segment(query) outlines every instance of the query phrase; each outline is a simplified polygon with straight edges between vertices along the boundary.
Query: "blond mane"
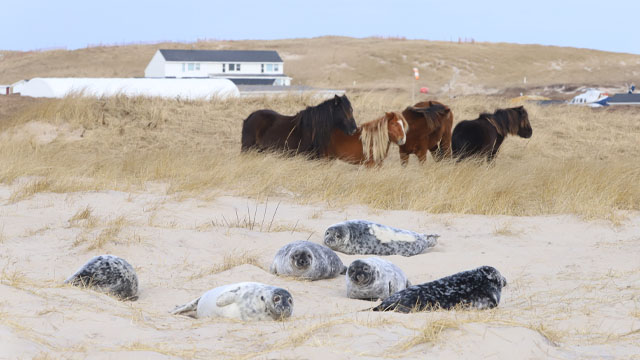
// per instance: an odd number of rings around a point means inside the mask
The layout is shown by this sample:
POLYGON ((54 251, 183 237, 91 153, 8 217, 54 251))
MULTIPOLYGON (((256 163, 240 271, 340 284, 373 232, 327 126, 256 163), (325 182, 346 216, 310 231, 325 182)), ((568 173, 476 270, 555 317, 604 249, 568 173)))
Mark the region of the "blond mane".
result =
MULTIPOLYGON (((389 141, 388 124, 389 120, 385 114, 381 118, 365 123, 361 125, 361 132, 360 139, 362 143, 363 153, 365 156, 365 161, 369 161, 371 157, 376 164, 385 159, 387 155, 389 147, 389 141)), ((403 117, 396 113, 394 113, 398 119, 402 121, 406 133, 409 125, 403 117)))

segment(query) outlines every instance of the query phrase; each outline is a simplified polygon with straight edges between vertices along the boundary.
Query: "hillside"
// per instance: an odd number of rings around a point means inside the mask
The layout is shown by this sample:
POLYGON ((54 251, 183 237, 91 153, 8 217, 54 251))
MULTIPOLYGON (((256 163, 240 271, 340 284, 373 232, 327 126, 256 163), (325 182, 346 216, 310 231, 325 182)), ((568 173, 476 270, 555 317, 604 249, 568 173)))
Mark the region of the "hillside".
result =
POLYGON ((417 85, 428 86, 434 95, 450 95, 515 92, 548 93, 553 90, 570 91, 580 86, 599 86, 621 88, 627 83, 640 81, 640 55, 625 54, 564 47, 499 43, 458 43, 378 38, 321 37, 309 39, 293 39, 266 41, 202 41, 188 44, 168 43, 137 45, 93 47, 70 51, 62 50, 22 52, 0 52, 0 83, 11 83, 21 79, 36 77, 74 76, 103 77, 143 77, 145 67, 155 51, 160 48, 227 49, 276 49, 285 60, 285 72, 293 78, 293 83, 322 87, 337 87, 364 91, 389 89, 404 92, 410 91, 412 84, 412 67, 419 67, 422 78, 417 85), (522 83, 526 75, 527 84, 522 83))

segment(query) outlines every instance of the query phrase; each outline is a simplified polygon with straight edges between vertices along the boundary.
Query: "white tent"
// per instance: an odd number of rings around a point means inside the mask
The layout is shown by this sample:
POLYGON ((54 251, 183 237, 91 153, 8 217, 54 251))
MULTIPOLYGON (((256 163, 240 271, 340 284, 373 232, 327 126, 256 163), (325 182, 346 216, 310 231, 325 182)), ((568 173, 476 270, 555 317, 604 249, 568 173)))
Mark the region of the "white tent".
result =
POLYGON ((583 93, 576 96, 569 102, 569 104, 586 105, 593 107, 602 106, 597 102, 608 97, 608 94, 601 91, 597 89, 590 88, 585 90, 583 93))
POLYGON ((210 99, 214 97, 239 97, 239 90, 234 83, 226 79, 160 79, 138 78, 34 78, 13 87, 13 92, 24 96, 39 97, 60 98, 72 94, 80 94, 86 96, 100 97, 117 95, 191 99, 210 99))

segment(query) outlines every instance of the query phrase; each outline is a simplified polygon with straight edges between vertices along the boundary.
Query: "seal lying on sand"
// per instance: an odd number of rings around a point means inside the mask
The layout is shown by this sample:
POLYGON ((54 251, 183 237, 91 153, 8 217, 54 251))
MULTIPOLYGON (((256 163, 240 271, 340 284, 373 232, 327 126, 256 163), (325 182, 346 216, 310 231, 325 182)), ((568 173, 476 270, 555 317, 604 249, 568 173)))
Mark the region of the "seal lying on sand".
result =
POLYGON ((439 307, 445 309, 450 309, 458 305, 466 306, 481 309, 493 308, 499 304, 502 289, 507 283, 505 278, 494 268, 490 266, 483 266, 475 269, 461 272, 438 280, 423 284, 411 286, 392 295, 373 308, 374 311, 395 311, 407 313, 409 312, 435 309, 439 307))
POLYGON ((325 246, 306 241, 297 241, 286 245, 277 252, 270 268, 270 272, 277 275, 283 275, 287 276, 298 277, 309 280, 315 280, 333 278, 346 272, 346 268, 335 252, 325 246))
POLYGON ((347 297, 356 299, 383 300, 398 291, 402 290, 411 285, 403 272, 399 267, 388 261, 375 257, 356 260, 349 265, 346 276, 347 288, 347 297))
POLYGON ((70 284, 77 286, 87 287, 116 296, 122 300, 137 300, 138 285, 138 281, 136 273, 132 266, 125 260, 113 255, 100 255, 92 258, 75 273, 64 282, 70 284))
POLYGON ((396 255, 409 256, 420 254, 426 249, 435 246, 439 235, 431 235, 421 234, 406 230, 399 229, 363 220, 351 220, 333 225, 326 230, 324 240, 324 244, 333 250, 342 252, 346 254, 396 255))
POLYGON ((285 289, 260 283, 250 282, 243 282, 218 287, 205 292, 202 296, 184 305, 176 307, 171 314, 183 314, 197 318, 210 317, 220 317, 243 320, 280 320, 291 316, 293 309, 293 302, 291 294, 285 289))

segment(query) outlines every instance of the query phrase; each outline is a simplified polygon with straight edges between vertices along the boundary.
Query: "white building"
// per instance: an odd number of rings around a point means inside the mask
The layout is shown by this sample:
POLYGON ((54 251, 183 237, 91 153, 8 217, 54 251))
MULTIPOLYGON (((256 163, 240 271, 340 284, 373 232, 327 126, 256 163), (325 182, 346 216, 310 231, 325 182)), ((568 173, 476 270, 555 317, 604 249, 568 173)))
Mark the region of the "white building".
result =
POLYGON ((155 54, 145 70, 145 77, 150 78, 223 78, 231 80, 237 85, 269 85, 290 86, 291 77, 284 75, 284 63, 276 51, 238 50, 175 50, 159 49, 155 54))
POLYGON ((34 78, 13 85, 13 93, 19 93, 24 96, 55 98, 60 98, 70 95, 79 95, 97 97, 105 97, 119 95, 190 99, 203 99, 235 97, 239 96, 238 87, 228 79, 158 79, 136 78, 34 78))

